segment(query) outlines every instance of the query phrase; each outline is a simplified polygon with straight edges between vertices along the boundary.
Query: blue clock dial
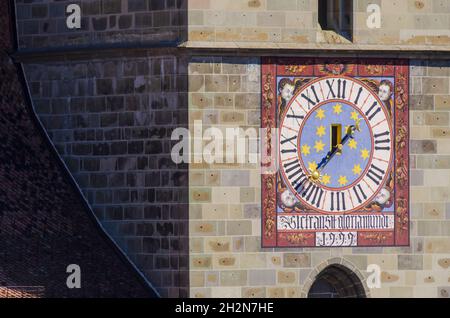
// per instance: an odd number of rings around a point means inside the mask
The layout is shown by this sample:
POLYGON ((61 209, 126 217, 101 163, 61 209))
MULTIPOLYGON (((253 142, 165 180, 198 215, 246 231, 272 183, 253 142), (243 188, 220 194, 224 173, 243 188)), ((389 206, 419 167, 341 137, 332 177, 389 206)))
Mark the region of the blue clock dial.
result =
POLYGON ((311 111, 310 115, 305 120, 300 132, 299 151, 299 155, 303 164, 309 171, 313 171, 319 168, 323 178, 322 184, 330 188, 341 188, 352 184, 359 179, 368 166, 373 144, 369 126, 357 108, 342 102, 327 102, 311 111), (323 160, 336 146, 342 142, 347 134, 347 129, 359 123, 360 131, 356 131, 348 138, 340 151, 338 149, 335 155, 330 159, 322 169, 318 167, 323 160))
POLYGON ((304 85, 284 110, 279 126, 280 130, 280 139, 279 150, 281 174, 288 190, 282 197, 286 206, 292 206, 297 202, 310 209, 326 213, 355 211, 370 203, 384 187, 393 158, 393 150, 394 144, 388 111, 375 93, 359 80, 341 77, 324 77, 304 85))

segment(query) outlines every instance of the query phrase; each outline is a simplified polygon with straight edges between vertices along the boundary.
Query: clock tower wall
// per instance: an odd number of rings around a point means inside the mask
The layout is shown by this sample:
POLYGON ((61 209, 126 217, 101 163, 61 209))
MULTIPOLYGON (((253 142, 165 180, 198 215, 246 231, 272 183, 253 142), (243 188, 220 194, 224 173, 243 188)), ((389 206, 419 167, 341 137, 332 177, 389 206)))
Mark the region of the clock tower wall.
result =
MULTIPOLYGON (((365 295, 371 297, 446 297, 450 294, 449 275, 450 253, 450 144, 449 136, 450 84, 450 60, 432 60, 414 59, 410 61, 409 99, 410 131, 410 246, 396 247, 262 248, 261 239, 262 235, 261 180, 259 164, 222 163, 218 164, 191 163, 189 167, 190 201, 189 221, 190 249, 190 297, 306 297, 318 274, 330 265, 339 264, 350 270, 362 281, 365 295), (366 269, 372 264, 380 267, 381 288, 370 288, 365 280, 371 275, 366 269)), ((203 121, 203 131, 210 127, 227 128, 259 128, 261 124, 261 59, 256 57, 199 56, 189 59, 189 127, 192 132, 196 121, 203 121)))

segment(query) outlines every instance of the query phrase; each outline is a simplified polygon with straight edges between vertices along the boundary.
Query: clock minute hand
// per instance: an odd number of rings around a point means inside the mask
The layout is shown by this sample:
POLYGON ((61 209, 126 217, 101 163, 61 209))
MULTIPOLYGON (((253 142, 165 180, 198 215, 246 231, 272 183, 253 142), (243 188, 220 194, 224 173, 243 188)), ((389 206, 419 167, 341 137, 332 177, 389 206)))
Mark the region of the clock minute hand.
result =
POLYGON ((327 154, 321 161, 318 165, 316 169, 316 171, 318 171, 322 170, 335 155, 338 151, 338 147, 332 147, 334 148, 327 153, 327 154))

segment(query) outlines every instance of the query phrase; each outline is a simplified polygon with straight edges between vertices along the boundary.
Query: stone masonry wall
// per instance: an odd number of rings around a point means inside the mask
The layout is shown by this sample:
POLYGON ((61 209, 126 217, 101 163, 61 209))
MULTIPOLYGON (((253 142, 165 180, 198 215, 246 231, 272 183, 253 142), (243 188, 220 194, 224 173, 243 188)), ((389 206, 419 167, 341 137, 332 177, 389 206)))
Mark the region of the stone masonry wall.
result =
MULTIPOLYGON (((260 47, 273 48, 275 43, 281 47, 285 47, 323 42, 338 44, 343 41, 338 37, 323 37, 318 24, 318 0, 16 0, 20 48, 38 48, 112 43, 145 43, 157 41, 170 41, 178 43, 188 40, 192 42, 218 42, 223 44, 252 43, 260 47), (67 30, 65 8, 72 3, 80 4, 82 11, 82 28, 78 30, 67 30)), ((355 44, 402 45, 425 45, 448 46, 450 42, 450 3, 445 0, 404 0, 400 1, 382 0, 354 0, 354 35, 353 40, 355 44), (369 16, 367 9, 369 4, 378 4, 381 9, 381 29, 370 29, 365 22, 369 16)))
POLYGON ((186 0, 16 0, 16 7, 20 49, 41 48, 68 46, 83 46, 95 44, 114 43, 140 43, 164 41, 182 42, 185 38, 187 14, 186 9, 186 0), (66 25, 66 7, 70 4, 78 4, 81 8, 81 29, 75 30, 68 29, 66 25))
POLYGON ((388 45, 393 44, 416 45, 425 45, 448 46, 450 43, 450 2, 446 0, 403 0, 399 1, 383 0, 358 0, 354 2, 354 9, 355 13, 354 18, 354 43, 388 45), (366 22, 368 16, 367 7, 370 4, 378 4, 381 8, 381 29, 369 29, 366 22))
POLYGON ((187 126, 186 93, 187 88, 186 63, 182 58, 151 52, 125 58, 112 58, 65 61, 26 64, 25 68, 35 108, 53 142, 103 225, 163 296, 177 297, 187 295, 188 277, 187 236, 188 196, 187 185, 187 165, 176 165, 171 161, 170 151, 173 145, 170 139, 173 128, 187 126))
MULTIPOLYGON (((230 1, 218 0, 188 0, 188 23, 189 27, 188 36, 189 41, 210 42, 260 42, 257 46, 272 48, 276 46, 281 47, 289 47, 301 44, 308 44, 325 41, 336 44, 341 42, 340 38, 333 37, 324 39, 318 25, 318 0, 234 0, 230 1)), ((398 1, 386 0, 354 0, 354 30, 353 43, 358 44, 367 44, 390 45, 394 44, 411 45, 427 45, 448 46, 450 42, 450 3, 446 0, 402 0, 398 1), (366 22, 370 14, 367 10, 369 4, 378 4, 381 9, 381 29, 369 29, 366 22)))
MULTIPOLYGON (((450 297, 450 102, 450 61, 434 62, 433 61, 411 61, 411 224, 411 246, 402 248, 386 247, 365 248, 299 249, 261 249, 260 171, 257 165, 221 164, 190 164, 189 178, 190 188, 190 297, 305 297, 315 277, 327 264, 340 263, 352 270, 363 280, 367 277, 366 269, 368 264, 378 264, 382 271, 382 289, 367 290, 370 297, 450 297)), ((212 125, 220 127, 260 127, 260 71, 259 60, 254 58, 233 58, 223 57, 205 58, 195 57, 190 61, 189 120, 191 129, 195 120, 203 120, 204 129, 212 125)))
POLYGON ((317 9, 316 0, 234 0, 230 1, 218 0, 188 0, 188 22, 189 28, 188 37, 189 41, 236 42, 297 43, 316 43, 317 15, 317 9))

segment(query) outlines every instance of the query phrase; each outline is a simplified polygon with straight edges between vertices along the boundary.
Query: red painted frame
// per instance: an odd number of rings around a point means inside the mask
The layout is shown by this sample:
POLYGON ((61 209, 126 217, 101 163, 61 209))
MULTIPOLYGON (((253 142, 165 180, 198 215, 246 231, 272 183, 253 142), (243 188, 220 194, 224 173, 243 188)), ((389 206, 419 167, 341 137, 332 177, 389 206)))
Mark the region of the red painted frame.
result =
MULTIPOLYGON (((277 127, 277 76, 302 77, 312 77, 316 78, 333 75, 340 75, 350 77, 395 77, 394 119, 395 141, 394 166, 394 179, 395 189, 394 212, 395 219, 393 231, 358 231, 357 246, 363 247, 378 246, 409 246, 410 242, 409 207, 409 109, 408 105, 409 87, 409 61, 402 59, 393 59, 389 60, 377 59, 337 58, 275 58, 269 57, 262 59, 261 73, 262 71, 261 127, 266 128, 267 133, 262 138, 263 145, 262 160, 268 167, 272 162, 270 147, 263 147, 272 143, 271 129, 277 127)), ((315 247, 315 232, 298 231, 289 235, 277 231, 277 176, 279 172, 274 173, 261 175, 262 235, 262 247, 315 247)))

